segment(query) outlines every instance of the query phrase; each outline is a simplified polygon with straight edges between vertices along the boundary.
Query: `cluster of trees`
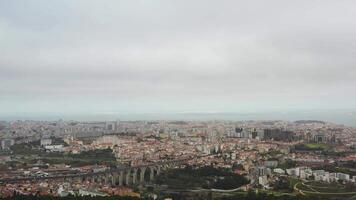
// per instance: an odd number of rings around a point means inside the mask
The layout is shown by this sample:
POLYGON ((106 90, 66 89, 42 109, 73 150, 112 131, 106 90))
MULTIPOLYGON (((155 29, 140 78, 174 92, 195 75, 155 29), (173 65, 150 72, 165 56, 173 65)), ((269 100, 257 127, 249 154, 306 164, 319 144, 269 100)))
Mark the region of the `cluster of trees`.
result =
POLYGON ((11 150, 13 154, 18 155, 38 155, 44 152, 39 149, 39 144, 37 144, 33 142, 34 143, 28 143, 14 144, 14 145, 10 147, 10 151, 11 150))
POLYGON ((231 171, 227 169, 217 168, 210 166, 199 168, 194 168, 190 166, 186 166, 185 168, 179 169, 173 169, 163 173, 156 178, 156 183, 162 185, 168 185, 168 187, 173 188, 186 189, 199 188, 212 189, 210 188, 221 189, 232 189, 237 188, 250 182, 244 177, 240 175, 236 174, 231 171))
POLYGON ((68 154, 68 156, 72 158, 89 159, 106 159, 110 160, 115 159, 115 157, 111 149, 98 149, 94 150, 84 151, 79 154, 68 154))
POLYGON ((223 190, 234 189, 240 187, 249 183, 249 181, 245 178, 239 175, 233 174, 235 175, 230 176, 226 176, 222 178, 224 179, 218 179, 218 180, 213 182, 212 187, 212 188, 217 189, 225 189, 223 190))
POLYGON ((311 143, 309 144, 300 144, 295 146, 296 151, 297 150, 306 151, 326 151, 330 149, 331 148, 330 146, 326 144, 311 143))
MULTIPOLYGON (((40 140, 36 140, 28 143, 24 143, 14 144, 14 145, 10 147, 10 149, 14 155, 35 155, 44 156, 50 154, 47 152, 42 148, 41 149, 40 140)), ((53 145, 59 145, 61 144, 65 146, 67 145, 61 138, 57 138, 51 137, 53 145)))
POLYGON ((277 167, 279 168, 286 169, 293 168, 297 166, 297 162, 289 159, 285 160, 282 164, 281 162, 277 167))
POLYGON ((279 177, 279 178, 273 185, 273 189, 277 191, 292 192, 293 192, 294 188, 293 189, 294 184, 292 183, 291 182, 287 177, 279 177))
MULTIPOLYGON (((36 142, 28 143, 16 144, 11 147, 11 151, 12 151, 14 155, 22 155, 26 157, 27 164, 31 164, 35 163, 39 160, 41 160, 45 163, 54 164, 66 164, 71 165, 77 167, 86 165, 101 164, 116 166, 116 159, 111 149, 102 149, 86 151, 76 154, 57 152, 47 152, 40 148, 39 142, 37 140, 36 142)), ((64 142, 60 140, 57 140, 54 142, 59 143, 64 142)))
POLYGON ((102 164, 116 166, 116 159, 111 149, 98 149, 96 150, 84 151, 78 154, 55 154, 57 155, 52 154, 50 157, 46 156, 46 157, 41 159, 47 163, 54 164, 59 163, 57 164, 63 163, 71 165, 76 167, 77 166, 100 164, 102 164))

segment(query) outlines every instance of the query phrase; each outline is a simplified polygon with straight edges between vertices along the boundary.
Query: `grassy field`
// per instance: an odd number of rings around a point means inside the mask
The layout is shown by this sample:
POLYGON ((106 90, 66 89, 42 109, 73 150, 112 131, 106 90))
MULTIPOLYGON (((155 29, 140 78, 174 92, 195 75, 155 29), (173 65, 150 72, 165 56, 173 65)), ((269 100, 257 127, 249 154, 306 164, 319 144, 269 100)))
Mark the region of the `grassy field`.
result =
POLYGON ((306 183, 307 186, 319 192, 324 193, 340 193, 351 192, 355 192, 356 194, 356 188, 354 187, 348 187, 344 185, 336 183, 326 183, 316 182, 312 182, 310 183, 306 183))
POLYGON ((306 147, 310 149, 325 150, 332 148, 329 146, 329 145, 321 143, 307 143, 309 144, 305 144, 305 148, 306 147))
POLYGON ((343 198, 356 196, 356 188, 351 186, 352 187, 348 186, 337 183, 331 183, 311 182, 308 182, 304 183, 299 183, 295 186, 299 189, 302 194, 310 196, 316 195, 317 196, 324 196, 330 198, 343 198))
POLYGON ((22 145, 13 146, 12 149, 17 156, 20 158, 16 160, 23 165, 33 164, 38 162, 40 159, 43 163, 56 164, 66 164, 71 165, 75 167, 85 166, 86 165, 103 164, 115 166, 117 163, 115 156, 111 149, 105 149, 99 150, 101 149, 94 150, 84 151, 78 154, 65 153, 59 152, 47 152, 41 149, 36 149, 26 144, 22 145))

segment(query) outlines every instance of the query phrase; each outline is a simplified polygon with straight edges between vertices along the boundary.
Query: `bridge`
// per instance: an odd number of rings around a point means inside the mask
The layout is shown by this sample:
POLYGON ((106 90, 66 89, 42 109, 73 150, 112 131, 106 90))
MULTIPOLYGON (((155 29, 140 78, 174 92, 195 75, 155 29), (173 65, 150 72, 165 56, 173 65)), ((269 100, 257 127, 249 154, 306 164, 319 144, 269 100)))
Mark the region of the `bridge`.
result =
POLYGON ((155 176, 160 175, 161 171, 170 168, 183 165, 188 161, 195 159, 200 157, 190 158, 179 159, 159 162, 143 165, 136 166, 120 167, 98 172, 80 173, 65 175, 52 175, 41 177, 24 177, 14 178, 0 179, 0 183, 4 184, 8 183, 31 182, 51 180, 68 181, 89 181, 102 184, 115 186, 116 185, 122 186, 125 185, 127 186, 132 185, 143 185, 148 182, 152 182, 155 176))

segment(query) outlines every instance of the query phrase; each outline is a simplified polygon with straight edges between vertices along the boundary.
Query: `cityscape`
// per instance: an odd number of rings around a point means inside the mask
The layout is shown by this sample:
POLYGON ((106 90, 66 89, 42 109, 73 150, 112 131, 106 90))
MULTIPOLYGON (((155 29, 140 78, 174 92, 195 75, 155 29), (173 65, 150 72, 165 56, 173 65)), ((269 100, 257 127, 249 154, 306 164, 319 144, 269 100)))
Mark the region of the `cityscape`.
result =
POLYGON ((0 200, 248 200, 356 200, 356 0, 315 0, 248 0, 190 0, 66 0, 48 1, 0 0, 0 200))
POLYGON ((80 196, 128 196, 142 198, 167 198, 179 199, 183 198, 204 199, 231 196, 249 191, 263 191, 269 194, 297 196, 298 195, 313 196, 352 197, 356 195, 356 129, 348 126, 312 120, 302 120, 293 122, 283 121, 123 121, 88 122, 67 121, 27 121, 1 122, 1 132, 4 139, 1 140, 1 153, 0 196, 11 197, 15 195, 23 195, 65 197, 69 195, 80 196), (185 176, 188 169, 207 175, 195 179, 185 176))

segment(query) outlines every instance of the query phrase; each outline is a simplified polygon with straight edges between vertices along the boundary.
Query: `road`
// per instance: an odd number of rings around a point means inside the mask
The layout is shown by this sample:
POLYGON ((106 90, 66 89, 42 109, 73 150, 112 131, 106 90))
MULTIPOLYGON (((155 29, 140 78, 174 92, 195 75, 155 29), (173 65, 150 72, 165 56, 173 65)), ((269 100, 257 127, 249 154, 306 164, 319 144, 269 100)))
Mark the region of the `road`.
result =
POLYGON ((198 157, 188 158, 172 160, 143 165, 136 166, 122 167, 117 168, 99 172, 81 173, 72 174, 68 175, 58 175, 42 177, 28 177, 14 178, 0 179, 0 183, 12 183, 26 181, 50 180, 57 179, 75 178, 84 177, 88 177, 102 175, 114 173, 124 171, 131 169, 136 169, 146 167, 159 166, 173 163, 182 162, 199 158, 204 156, 200 156, 198 157))

